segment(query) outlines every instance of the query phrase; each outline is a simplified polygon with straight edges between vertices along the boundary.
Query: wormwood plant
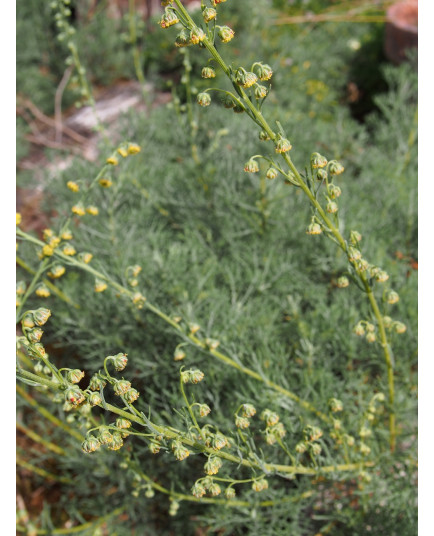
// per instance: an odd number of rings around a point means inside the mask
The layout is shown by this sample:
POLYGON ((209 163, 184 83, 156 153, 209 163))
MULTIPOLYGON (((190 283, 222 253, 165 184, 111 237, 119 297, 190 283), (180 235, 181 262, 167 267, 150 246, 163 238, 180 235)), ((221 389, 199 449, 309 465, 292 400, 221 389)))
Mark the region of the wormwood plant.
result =
MULTIPOLYGON (((210 57, 201 74, 205 81, 214 78, 218 69, 227 77, 230 89, 208 87, 196 95, 199 106, 209 107, 212 95, 222 95, 223 107, 250 118, 267 149, 250 157, 243 167, 247 174, 259 174, 259 201, 257 207, 259 233, 265 235, 271 214, 266 195, 266 185, 281 179, 288 187, 287 196, 299 191, 311 208, 311 219, 306 230, 308 240, 328 239, 347 257, 347 270, 336 279, 337 288, 357 287, 367 300, 354 327, 354 335, 363 338, 368 345, 378 345, 384 358, 385 394, 377 389, 347 398, 345 405, 337 392, 321 405, 299 395, 302 386, 288 387, 284 369, 280 380, 270 380, 265 370, 253 361, 247 364, 232 349, 233 343, 214 336, 204 326, 206 318, 180 313, 175 303, 169 311, 148 298, 154 282, 143 284, 140 264, 125 265, 121 278, 112 274, 110 260, 96 268, 91 251, 78 251, 73 238, 82 226, 92 231, 91 219, 98 216, 104 202, 101 192, 115 200, 122 182, 123 171, 142 149, 136 142, 124 142, 106 153, 106 161, 92 181, 79 178, 66 182, 74 201, 57 229, 46 229, 41 240, 22 230, 17 214, 17 238, 39 254, 39 264, 33 269, 18 255, 18 263, 33 276, 28 283, 17 283, 17 322, 23 331, 18 340, 18 379, 45 392, 48 402, 60 405, 82 431, 60 421, 55 424, 79 441, 85 454, 96 458, 104 456, 104 449, 119 451, 119 465, 133 484, 133 496, 151 498, 156 491, 170 497, 169 513, 175 516, 182 502, 236 508, 255 519, 257 509, 282 512, 317 496, 320 482, 357 480, 362 502, 364 486, 373 478, 381 461, 396 450, 397 434, 394 363, 391 341, 406 331, 406 325, 390 316, 389 309, 400 300, 397 292, 388 286, 389 275, 380 267, 368 261, 362 253, 360 231, 346 233, 338 215, 344 210, 338 181, 344 170, 342 163, 313 152, 305 169, 298 169, 291 158, 292 143, 280 122, 270 123, 261 111, 271 89, 272 67, 259 59, 250 66, 228 65, 218 51, 236 35, 230 26, 220 24, 220 1, 202 2, 201 10, 193 17, 179 0, 165 3, 160 27, 182 26, 175 40, 176 47, 198 46, 210 57), (57 365, 50 348, 41 343, 45 328, 49 329, 51 312, 46 306, 28 308, 31 297, 46 298, 53 294, 72 308, 76 305, 57 282, 78 270, 93 278, 96 296, 113 290, 123 311, 129 311, 131 321, 119 317, 119 325, 138 323, 147 311, 162 320, 176 337, 173 360, 176 367, 195 349, 211 358, 207 366, 180 366, 170 390, 176 394, 176 405, 171 412, 153 407, 150 402, 151 388, 136 379, 140 371, 128 368, 129 358, 124 350, 103 356, 89 382, 80 367, 57 365), (227 399, 215 412, 210 396, 219 407, 214 362, 232 369, 238 381, 255 382, 258 387, 257 397, 227 399), (166 487, 155 474, 144 470, 143 442, 151 455, 188 466, 166 487)), ((302 535, 304 524, 294 512, 291 520, 282 519, 282 534, 290 523, 302 535)), ((188 117, 194 158, 197 153, 197 126, 188 117)), ((107 226, 112 229, 119 206, 114 202, 108 210, 107 226)), ((166 378, 152 379, 162 386, 160 398, 169 392, 166 378)), ((324 529, 331 530, 339 520, 339 515, 324 523, 324 529)), ((309 356, 313 352, 307 343, 301 351, 309 356)), ((154 209, 167 216, 164 208, 157 204, 154 209)), ((349 487, 342 490, 340 499, 349 494, 349 487)), ((296 303, 292 303, 294 314, 299 314, 296 303)))

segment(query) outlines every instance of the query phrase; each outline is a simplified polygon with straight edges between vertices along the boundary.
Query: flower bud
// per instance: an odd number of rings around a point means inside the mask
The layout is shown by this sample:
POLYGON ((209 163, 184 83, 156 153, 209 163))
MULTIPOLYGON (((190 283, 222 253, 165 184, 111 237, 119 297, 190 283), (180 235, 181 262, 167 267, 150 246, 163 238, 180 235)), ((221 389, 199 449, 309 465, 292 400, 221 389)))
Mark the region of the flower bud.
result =
POLYGON ((268 482, 264 479, 259 479, 261 480, 257 480, 252 483, 252 489, 257 492, 264 491, 262 490, 268 489, 268 482))
POLYGON ((97 450, 101 445, 98 439, 94 436, 88 436, 83 442, 81 447, 84 453, 91 453, 97 450))
POLYGON ((105 187, 103 188, 108 188, 112 186, 112 184, 113 184, 111 179, 107 177, 103 177, 101 178, 100 178, 98 182, 99 182, 100 186, 105 187))
POLYGON ((318 427, 317 426, 307 425, 303 431, 303 433, 305 440, 314 441, 318 440, 323 434, 322 430, 318 427))
POLYGON ((230 486, 226 488, 224 493, 226 498, 226 499, 230 500, 236 497, 236 493, 235 489, 231 486, 230 486))
POLYGON ((102 403, 102 399, 99 393, 95 392, 94 392, 90 394, 89 393, 88 400, 89 404, 93 407, 94 406, 100 405, 102 403))
POLYGON ((233 112, 236 113, 243 113, 245 110, 243 106, 238 104, 236 104, 233 108, 233 112))
POLYGON ((95 205, 91 205, 86 208, 86 212, 90 215, 97 216, 99 213, 99 209, 95 205))
POLYGON ((312 222, 308 227, 306 231, 306 234, 313 235, 318 235, 322 233, 322 229, 320 224, 316 222, 312 222))
POLYGON ((50 245, 46 244, 47 245, 44 245, 41 251, 42 256, 48 257, 53 255, 54 251, 52 247, 50 245))
POLYGON ((206 490, 204 486, 199 482, 201 481, 196 481, 194 485, 192 486, 191 491, 192 495, 196 497, 196 498, 200 498, 206 494, 206 490))
POLYGON ((243 404, 242 407, 242 415, 245 417, 249 418, 253 417, 256 413, 256 410, 254 406, 250 404, 243 404))
POLYGON ((23 328, 29 329, 35 327, 35 323, 33 318, 33 314, 30 313, 25 315, 24 316, 21 322, 23 328))
POLYGON ((186 354, 182 348, 177 347, 175 350, 174 355, 174 361, 180 361, 184 359, 186 355, 186 354))
POLYGON ((311 154, 311 165, 313 169, 322 168, 326 166, 327 164, 327 159, 323 156, 316 152, 311 154))
POLYGON ((191 369, 193 370, 183 371, 181 373, 181 378, 183 383, 191 383, 196 384, 200 382, 204 377, 204 373, 201 371, 197 369, 191 369))
POLYGON ((219 485, 217 483, 213 482, 209 485, 209 491, 212 496, 217 496, 221 493, 221 489, 219 485))
POLYGON ((65 390, 64 398, 65 396, 65 401, 69 403, 73 406, 77 406, 84 402, 85 398, 85 397, 81 390, 77 387, 71 387, 65 390))
POLYGON ((311 451, 313 455, 319 455, 321 453, 322 449, 321 445, 317 444, 319 443, 315 443, 311 445, 311 451))
POLYGON ((113 437, 112 441, 107 444, 108 449, 115 451, 120 449, 123 445, 123 441, 122 437, 120 433, 115 432, 112 437, 113 437))
POLYGON ((175 440, 173 441, 172 442, 171 447, 176 459, 180 461, 184 460, 186 458, 190 455, 190 451, 186 448, 184 447, 180 441, 176 440, 175 440))
POLYGON ((245 165, 244 167, 244 171, 253 173, 255 172, 259 172, 259 166, 255 159, 251 158, 245 165))
POLYGON ((131 384, 129 381, 125 380, 115 380, 114 385, 114 393, 119 396, 124 394, 131 388, 131 384))
POLYGON ((332 214, 337 213, 338 209, 338 207, 337 203, 333 201, 329 201, 327 204, 326 209, 328 213, 332 214))
POLYGON ((21 214, 20 213, 16 213, 16 226, 19 226, 21 224, 22 218, 21 214))
POLYGON ((19 296, 21 296, 25 294, 26 289, 26 285, 24 281, 18 281, 16 284, 16 294, 19 296))
POLYGON ((51 293, 46 285, 42 283, 41 283, 36 287, 35 292, 35 293, 38 297, 42 298, 46 298, 49 297, 51 293))
POLYGON ((368 343, 372 343, 376 341, 376 334, 372 332, 368 332, 366 335, 366 340, 368 343))
POLYGON ((48 272, 49 277, 50 277, 54 279, 60 278, 65 272, 66 271, 64 266, 59 264, 57 264, 53 266, 50 272, 48 272))
POLYGON ((112 358, 113 365, 116 371, 120 371, 124 370, 128 362, 127 354, 123 353, 119 353, 115 356, 111 356, 112 358))
POLYGON ((265 409, 261 414, 260 419, 266 421, 266 426, 272 426, 276 424, 279 420, 279 416, 274 412, 268 409, 265 409))
POLYGON ((383 319, 383 323, 385 328, 387 329, 391 327, 393 322, 391 317, 389 316, 384 316, 383 319))
POLYGON ((236 71, 235 75, 235 79, 236 83, 246 89, 252 86, 256 83, 258 78, 257 77, 253 72, 248 72, 244 70, 246 69, 240 68, 236 71))
POLYGON ((39 328, 33 328, 26 331, 25 334, 26 337, 30 343, 35 343, 39 342, 42 337, 44 332, 39 328))
POLYGON ((202 78, 208 79, 215 78, 216 74, 214 69, 208 66, 207 66, 202 69, 201 74, 202 78))
POLYGON ((200 106, 205 107, 209 106, 211 103, 211 99, 210 95, 206 92, 202 92, 197 95, 197 102, 198 102, 200 106))
POLYGON ((330 398, 328 402, 329 404, 330 410, 333 412, 339 412, 343 410, 343 403, 338 399, 334 398, 330 398))
POLYGON ((199 413, 200 417, 206 417, 211 411, 210 407, 206 404, 200 404, 199 407, 199 413))
POLYGON ((361 321, 359 321, 357 325, 354 327, 353 332, 358 336, 362 336, 365 334, 365 330, 363 325, 361 321))
POLYGON ((250 422, 248 418, 243 417, 239 416, 236 416, 235 419, 235 424, 237 428, 244 429, 248 428, 250 426, 250 422))
POLYGON ((262 85, 256 84, 256 86, 254 90, 254 93, 255 97, 257 100, 265 98, 267 95, 268 91, 266 87, 262 85))
POLYGON ((126 147, 119 147, 117 150, 118 153, 124 158, 126 158, 128 155, 128 151, 124 148, 126 147))
POLYGON ((174 500, 172 500, 170 505, 169 512, 168 512, 170 516, 174 516, 176 515, 178 510, 179 510, 179 502, 174 500))
POLYGON ((275 169, 276 168, 271 167, 267 169, 266 178, 270 180, 271 180, 275 179, 278 175, 279 172, 275 169))
POLYGON ((361 253, 357 248, 350 246, 348 249, 348 258, 350 262, 355 262, 361 259, 361 253))
POLYGON ((389 275, 385 271, 381 270, 375 274, 375 280, 380 283, 385 282, 389 279, 389 275))
POLYGON ((364 455, 369 455, 371 451, 371 448, 365 444, 366 443, 361 442, 359 448, 361 454, 364 455))
POLYGON ((221 342, 215 339, 207 338, 205 342, 210 350, 215 350, 219 347, 220 343, 221 342))
POLYGON ((401 334, 405 332, 406 330, 407 329, 405 324, 401 322, 397 321, 393 322, 393 329, 394 329, 396 333, 401 334))
POLYGON ((67 229, 62 232, 61 237, 62 240, 70 240, 74 237, 69 229, 67 229))
POLYGON ((302 454, 306 452, 307 451, 307 447, 306 443, 302 442, 300 442, 296 444, 295 449, 297 453, 302 454))
POLYGON ((282 438, 286 435, 286 431, 282 422, 279 422, 276 424, 269 428, 271 432, 275 437, 282 438))
POLYGON ((122 429, 127 429, 130 427, 131 427, 132 422, 127 419, 123 418, 117 418, 115 424, 116 427, 122 429))
POLYGON ((226 43, 232 40, 235 34, 235 33, 231 28, 227 26, 222 26, 224 27, 219 27, 218 35, 222 42, 226 43))
POLYGON ((217 449, 215 450, 220 450, 226 446, 230 447, 229 446, 229 443, 227 438, 222 434, 218 431, 214 436, 211 441, 212 448, 217 449))
POLYGON ((391 304, 395 304, 399 301, 399 297, 398 293, 392 290, 391 290, 387 293, 386 298, 387 303, 391 304))
POLYGON ((166 8, 164 13, 160 21, 159 20, 159 25, 164 29, 169 27, 179 22, 179 19, 175 11, 171 9, 167 8, 166 8))
POLYGON ((141 151, 141 147, 136 143, 129 143, 127 147, 127 151, 129 155, 133 155, 137 154, 141 151))
POLYGON ((110 157, 106 159, 106 164, 112 165, 114 166, 118 165, 119 162, 117 157, 115 156, 110 156, 110 157))
POLYGON ((85 211, 84 207, 82 203, 78 203, 78 204, 72 206, 71 210, 73 214, 76 214, 77 216, 81 216, 85 215, 85 211))
POLYGON ((217 16, 217 11, 213 8, 206 8, 202 11, 202 15, 203 17, 205 22, 208 23, 212 20, 217 16))
POLYGON ((177 36, 175 40, 175 46, 179 48, 184 47, 190 45, 190 32, 183 28, 179 34, 177 36))
POLYGON ((342 276, 338 278, 337 283, 336 283, 338 288, 345 288, 349 286, 349 281, 348 277, 344 276, 342 276))
POLYGON ((257 63, 254 68, 256 73, 258 77, 261 81, 267 81, 272 78, 273 72, 273 71, 271 67, 267 64, 257 63))
POLYGON ((198 44, 203 41, 203 40, 206 36, 203 30, 197 27, 194 27, 190 32, 190 41, 192 45, 198 44))
POLYGON ((78 369, 68 371, 66 378, 68 382, 74 384, 79 383, 84 376, 85 374, 84 372, 78 369))
POLYGON ((200 330, 200 326, 196 323, 190 323, 189 326, 190 330, 190 334, 194 335, 194 334, 200 330))
POLYGON ((130 404, 131 404, 137 400, 139 398, 140 394, 136 389, 132 388, 128 390, 127 391, 124 395, 125 401, 130 404))
POLYGON ((110 431, 106 428, 104 427, 100 427, 99 431, 98 440, 99 440, 101 444, 103 444, 107 445, 113 442, 113 436, 110 431))
POLYGON ((222 463, 221 459, 215 456, 210 456, 207 462, 205 463, 204 468, 204 472, 209 475, 213 475, 217 474, 222 465, 222 463))
POLYGON ((350 243, 355 246, 356 245, 362 240, 362 235, 357 231, 351 231, 350 234, 350 243))
POLYGON ((292 147, 291 143, 285 138, 282 138, 282 137, 277 140, 275 149, 276 153, 282 153, 290 151, 292 147))
POLYGON ((355 440, 353 436, 346 434, 344 436, 345 442, 346 442, 348 446, 353 446, 355 444, 355 440))
POLYGON ((342 192, 340 187, 333 184, 330 184, 328 188, 328 193, 331 199, 335 199, 339 197, 340 196, 342 192))
POLYGON ((338 175, 344 172, 344 167, 340 163, 335 160, 334 160, 329 163, 329 168, 328 168, 331 175, 338 175))
POLYGON ((324 169, 318 169, 316 172, 316 177, 318 181, 324 181, 327 179, 328 175, 327 171, 324 169))
POLYGON ((98 391, 106 386, 106 381, 99 378, 97 374, 94 374, 91 379, 89 383, 89 388, 93 391, 98 391))
POLYGON ((262 141, 269 141, 271 139, 266 131, 262 130, 259 135, 259 139, 262 141))
POLYGON ((74 181, 69 181, 67 182, 67 186, 72 192, 76 193, 78 192, 80 188, 78 184, 74 181))
POLYGON ((160 452, 161 446, 157 441, 151 441, 149 445, 149 449, 152 454, 156 454, 160 452))
POLYGON ((95 281, 94 288, 95 292, 99 293, 104 291, 107 289, 107 285, 105 281, 102 280, 97 278, 95 281))

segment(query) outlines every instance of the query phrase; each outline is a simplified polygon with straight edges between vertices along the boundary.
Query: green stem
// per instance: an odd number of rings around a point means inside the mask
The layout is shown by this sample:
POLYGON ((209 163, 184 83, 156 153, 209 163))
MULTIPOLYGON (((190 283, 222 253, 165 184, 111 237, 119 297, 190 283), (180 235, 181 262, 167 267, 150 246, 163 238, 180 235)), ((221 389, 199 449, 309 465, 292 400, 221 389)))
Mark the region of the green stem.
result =
POLYGON ((195 427, 198 431, 204 442, 206 441, 205 435, 203 431, 198 424, 198 423, 191 405, 190 405, 187 397, 185 393, 184 387, 182 379, 182 374, 180 377, 180 389, 188 410, 195 427))
POLYGON ((27 300, 33 291, 42 274, 46 270, 50 260, 49 258, 45 258, 40 264, 37 270, 34 274, 34 276, 23 297, 20 305, 17 309, 16 314, 16 323, 20 322, 21 317, 21 313, 24 306, 27 300))

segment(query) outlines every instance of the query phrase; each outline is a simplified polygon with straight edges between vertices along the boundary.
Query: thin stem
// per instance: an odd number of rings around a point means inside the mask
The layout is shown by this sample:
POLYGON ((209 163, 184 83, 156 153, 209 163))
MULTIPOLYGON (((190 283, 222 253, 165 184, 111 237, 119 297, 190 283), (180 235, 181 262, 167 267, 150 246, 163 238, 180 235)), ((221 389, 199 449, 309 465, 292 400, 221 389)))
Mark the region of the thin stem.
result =
POLYGON ((192 407, 189 402, 184 389, 184 383, 183 385, 182 375, 180 375, 180 389, 190 415, 195 427, 198 431, 204 442, 206 441, 205 435, 201 427, 199 426, 193 410, 192 407))

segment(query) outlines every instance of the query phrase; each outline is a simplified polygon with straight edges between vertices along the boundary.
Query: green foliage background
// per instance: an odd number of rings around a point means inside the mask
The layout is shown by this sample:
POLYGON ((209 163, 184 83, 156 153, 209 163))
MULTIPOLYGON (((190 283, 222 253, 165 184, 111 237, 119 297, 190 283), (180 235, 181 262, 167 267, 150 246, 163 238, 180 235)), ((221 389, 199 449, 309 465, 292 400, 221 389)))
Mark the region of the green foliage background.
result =
MULTIPOLYGON (((343 191, 340 218, 347 234, 352 229, 360 230, 369 260, 386 269, 401 299, 390 315, 406 323, 407 332, 393 340, 396 361, 398 450, 395 456, 382 453, 380 463, 361 490, 352 482, 296 480, 270 479, 270 488, 259 497, 248 489, 241 494, 252 506, 238 508, 182 502, 176 517, 167 517, 168 501, 163 495, 133 497, 134 479, 122 466, 120 454, 112 452, 83 455, 79 444, 54 428, 49 437, 68 451, 62 458, 34 451, 32 464, 52 467, 50 471, 72 478, 71 484, 56 484, 57 501, 47 501, 37 523, 46 530, 69 518, 79 522, 124 506, 126 517, 108 520, 109 535, 194 534, 198 526, 208 533, 308 536, 332 524, 332 535, 416 534, 414 464, 416 456, 417 275, 406 259, 417 259, 417 146, 417 77, 411 62, 396 68, 383 62, 381 30, 373 25, 335 24, 283 27, 268 25, 269 2, 228 2, 226 12, 238 35, 228 53, 235 62, 265 61, 274 67, 273 90, 264 111, 284 125, 292 142, 294 163, 303 169, 314 150, 343 162, 346 171, 338 181, 343 191), (356 63, 363 60, 366 48, 371 50, 383 92, 370 94, 373 105, 361 123, 353 118, 345 93, 356 63), (298 495, 310 489, 321 490, 315 499, 285 503, 268 509, 257 507, 257 501, 298 495), (350 47, 353 40, 361 44, 358 51, 350 47)), ((113 188, 98 190, 92 202, 100 208, 99 217, 86 216, 73 230, 75 248, 93 253, 92 265, 122 282, 128 265, 141 264, 140 290, 164 311, 200 323, 203 335, 218 339, 227 354, 327 411, 327 400, 334 396, 344 401, 347 422, 357 422, 373 391, 387 391, 381 349, 352 336, 352 327, 368 312, 364 297, 356 288, 338 289, 333 283, 346 269, 346 261, 330 242, 304 234, 311 215, 299 192, 277 180, 267 184, 266 199, 269 215, 264 227, 260 209, 259 179, 243 171, 244 161, 263 150, 256 128, 243 117, 224 109, 216 99, 208 109, 193 108, 199 129, 195 138, 200 164, 191 157, 190 126, 185 115, 178 116, 174 108, 157 108, 147 115, 130 112, 119 122, 119 137, 139 143, 142 153, 123 162, 113 173, 113 188)), ((44 340, 58 366, 82 367, 88 378, 101 367, 104 356, 126 351, 130 362, 125 374, 142 394, 137 406, 158 420, 180 425, 179 363, 173 362, 173 352, 179 341, 170 328, 146 309, 137 311, 109 290, 96 295, 90 276, 69 269, 61 281, 61 289, 79 306, 75 309, 52 297, 47 303, 53 313, 44 340)), ((207 376, 194 395, 212 407, 210 422, 226 430, 236 408, 243 402, 278 411, 295 443, 300 436, 305 412, 291 402, 195 348, 187 347, 186 366, 198 366, 207 376)), ((39 105, 49 112, 55 82, 62 73, 62 52, 54 40, 31 40, 53 26, 44 2, 17 2, 18 31, 28 36, 18 48, 18 92, 32 94, 39 105), (51 73, 40 77, 41 57, 51 73)), ((121 45, 111 22, 101 14, 78 31, 92 80, 103 84, 134 75, 128 49, 121 45)), ((187 492, 201 471, 200 455, 178 463, 166 453, 151 457, 144 443, 135 442, 132 454, 147 474, 169 488, 187 492)), ((66 181, 94 178, 106 154, 101 146, 102 161, 92 164, 77 158, 67 170, 45 175, 45 210, 58 212, 52 227, 66 215, 76 198, 66 187, 66 181)), ((144 44, 147 77, 180 68, 181 60, 171 46, 172 32, 152 33, 155 45, 149 52, 144 44)), ((199 88, 206 86, 200 75, 203 51, 192 50, 194 84, 199 88)), ((46 424, 35 419, 18 403, 27 424, 43 434, 46 424)), ((64 420, 60 406, 32 390, 32 394, 64 420)), ((19 253, 32 266, 34 249, 23 243, 19 253)), ((373 64, 365 65, 367 79, 373 64)), ((80 425, 81 417, 68 417, 80 425)))

